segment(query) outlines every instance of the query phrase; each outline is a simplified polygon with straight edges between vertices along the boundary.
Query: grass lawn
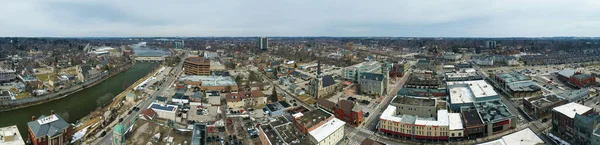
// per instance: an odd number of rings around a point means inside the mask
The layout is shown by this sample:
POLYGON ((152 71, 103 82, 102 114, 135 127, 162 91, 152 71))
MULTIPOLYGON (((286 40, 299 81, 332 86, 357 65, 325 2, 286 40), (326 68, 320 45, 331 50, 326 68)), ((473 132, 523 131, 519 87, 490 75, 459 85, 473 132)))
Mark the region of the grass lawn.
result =
POLYGON ((51 79, 49 78, 56 77, 56 74, 54 73, 49 73, 47 74, 39 74, 35 76, 39 77, 37 78, 43 82, 45 82, 49 80, 51 79))
POLYGON ((316 100, 310 96, 305 94, 298 96, 298 98, 302 100, 299 101, 302 101, 308 104, 312 104, 316 102, 316 100))
POLYGON ((260 104, 258 105, 254 105, 253 108, 256 109, 261 109, 265 107, 265 104, 260 104))

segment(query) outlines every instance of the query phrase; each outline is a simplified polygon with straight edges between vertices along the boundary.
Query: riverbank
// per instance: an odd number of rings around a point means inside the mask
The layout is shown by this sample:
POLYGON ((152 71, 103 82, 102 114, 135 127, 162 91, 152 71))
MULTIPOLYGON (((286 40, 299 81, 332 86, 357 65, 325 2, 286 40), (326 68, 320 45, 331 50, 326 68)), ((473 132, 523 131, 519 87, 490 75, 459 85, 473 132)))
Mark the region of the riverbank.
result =
POLYGON ((127 87, 154 70, 159 65, 155 63, 143 63, 137 62, 135 65, 128 69, 93 86, 74 93, 63 98, 55 100, 51 102, 20 109, 16 110, 0 112, 0 116, 5 116, 5 118, 0 119, 0 126, 17 125, 22 135, 27 137, 27 122, 31 121, 32 116, 38 117, 42 115, 46 115, 50 114, 50 110, 54 110, 55 114, 59 115, 69 123, 75 123, 83 117, 88 115, 92 112, 94 112, 108 102, 112 102, 112 99, 116 97, 119 93, 123 92, 127 87))
POLYGON ((4 103, 10 103, 8 104, 0 104, 0 112, 10 111, 35 106, 61 99, 72 94, 91 87, 100 83, 118 74, 127 70, 136 64, 133 60, 128 63, 127 63, 112 69, 118 71, 113 71, 109 72, 109 74, 105 76, 92 81, 92 82, 85 83, 69 88, 70 90, 66 92, 57 92, 52 94, 48 94, 40 97, 47 97, 46 99, 32 102, 23 103, 19 103, 3 102, 4 103))

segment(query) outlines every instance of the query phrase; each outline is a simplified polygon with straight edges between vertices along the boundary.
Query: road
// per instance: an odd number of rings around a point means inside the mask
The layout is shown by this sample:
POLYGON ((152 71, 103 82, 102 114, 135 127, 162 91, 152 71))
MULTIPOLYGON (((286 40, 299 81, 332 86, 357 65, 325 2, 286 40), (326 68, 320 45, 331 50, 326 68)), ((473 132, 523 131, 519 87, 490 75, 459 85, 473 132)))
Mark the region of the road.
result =
POLYGON ((364 121, 364 125, 356 128, 348 126, 346 127, 346 131, 348 134, 347 140, 347 144, 352 145, 357 145, 361 143, 364 139, 368 138, 382 142, 388 144, 402 144, 397 141, 388 140, 375 135, 375 133, 377 130, 377 125, 379 121, 379 117, 383 111, 388 105, 402 87, 407 80, 408 74, 402 77, 397 83, 393 85, 393 89, 390 90, 387 95, 382 102, 373 113, 371 117, 364 121))
MULTIPOLYGON (((143 109, 149 108, 150 104, 156 99, 156 96, 160 96, 163 93, 170 88, 175 81, 178 75, 181 73, 182 69, 183 61, 187 56, 188 55, 185 55, 177 66, 172 69, 172 71, 176 75, 171 75, 169 74, 166 79, 168 80, 160 86, 161 90, 157 91, 156 91, 148 98, 142 101, 138 106, 140 109, 140 111, 135 111, 131 114, 124 118, 122 124, 126 127, 128 127, 133 119, 137 117, 143 109)), ((111 129, 103 138, 94 142, 94 144, 111 145, 112 143, 112 139, 113 133, 111 129)))
MULTIPOLYGON (((295 94, 293 94, 282 88, 275 82, 264 74, 259 72, 256 74, 260 74, 263 78, 264 79, 269 81, 273 86, 277 88, 277 92, 279 93, 283 92, 288 96, 292 97, 293 98, 286 97, 286 100, 297 100, 295 101, 300 103, 299 104, 303 106, 309 110, 314 110, 315 108, 310 104, 308 104, 303 101, 302 101, 295 96, 295 94)), ((248 71, 250 71, 249 68, 248 71)))

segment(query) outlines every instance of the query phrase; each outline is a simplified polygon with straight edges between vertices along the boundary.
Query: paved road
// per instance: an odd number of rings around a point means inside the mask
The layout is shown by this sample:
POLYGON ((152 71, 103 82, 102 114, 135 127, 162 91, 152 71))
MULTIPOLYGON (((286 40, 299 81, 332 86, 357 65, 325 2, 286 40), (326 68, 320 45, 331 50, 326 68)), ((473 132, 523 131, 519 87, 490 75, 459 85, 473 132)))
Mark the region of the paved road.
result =
MULTIPOLYGON (((182 69, 183 61, 182 61, 174 68, 172 68, 172 73, 173 71, 175 75, 168 75, 168 73, 166 78, 164 78, 168 80, 160 86, 161 90, 157 91, 154 92, 151 96, 151 98, 148 98, 144 100, 138 105, 140 109, 140 111, 135 111, 130 115, 129 115, 123 119, 123 126, 128 127, 133 119, 137 117, 143 109, 149 108, 150 104, 156 99, 156 96, 159 96, 171 87, 174 82, 179 74, 180 74, 182 69)), ((93 144, 111 145, 112 144, 112 140, 113 132, 109 130, 105 136, 93 144)), ((186 58, 187 56, 186 54, 182 59, 182 60, 186 58)))

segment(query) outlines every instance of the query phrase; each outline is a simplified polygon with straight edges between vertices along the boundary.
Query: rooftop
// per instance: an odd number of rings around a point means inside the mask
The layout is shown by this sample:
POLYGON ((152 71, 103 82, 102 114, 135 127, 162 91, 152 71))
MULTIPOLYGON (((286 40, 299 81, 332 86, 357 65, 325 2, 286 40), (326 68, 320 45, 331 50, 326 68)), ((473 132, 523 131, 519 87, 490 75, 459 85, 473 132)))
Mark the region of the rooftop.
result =
POLYGON ((460 113, 448 113, 449 130, 462 130, 463 128, 462 120, 460 116, 460 113))
POLYGON ((332 115, 320 109, 316 109, 308 112, 303 113, 303 116, 299 118, 296 118, 296 121, 300 124, 304 125, 305 128, 310 128, 315 125, 321 122, 326 120, 332 115))
POLYGON ((289 122, 283 125, 274 127, 277 132, 280 136, 283 141, 289 144, 295 141, 299 141, 302 136, 301 132, 299 131, 293 123, 289 122))
POLYGON ((260 127, 268 140, 271 144, 283 144, 283 140, 279 137, 274 129, 269 125, 262 125, 260 127))
POLYGON ((11 125, 13 126, 1 127, 0 130, 0 136, 1 134, 0 140, 0 144, 5 145, 25 145, 25 143, 16 125, 11 125))
POLYGON ((195 124, 193 128, 192 136, 191 141, 191 145, 202 145, 206 144, 206 138, 205 140, 206 134, 206 125, 204 124, 195 124))
POLYGON ((589 89, 578 89, 580 90, 575 90, 567 92, 564 92, 557 95, 568 100, 576 100, 582 97, 586 97, 589 96, 590 92, 589 89))
POLYGON ((324 124, 309 132, 310 135, 314 137, 317 142, 320 142, 332 134, 339 129, 344 127, 345 123, 345 122, 339 119, 335 118, 333 118, 324 124))
POLYGON ((229 76, 207 76, 191 75, 187 75, 179 78, 179 81, 188 81, 201 82, 201 85, 204 86, 237 86, 237 83, 229 76))
POLYGON ((575 74, 576 72, 575 70, 571 69, 565 69, 560 71, 559 70, 558 75, 568 78, 569 78, 575 74))
POLYGON ((382 81, 384 79, 384 75, 383 74, 375 73, 362 73, 361 76, 362 79, 373 80, 378 81, 382 81))
POLYGON ((534 133, 531 129, 527 128, 526 128, 522 130, 508 135, 503 136, 501 139, 496 140, 480 144, 478 145, 536 145, 545 144, 545 142, 534 133))
MULTIPOLYGON (((396 114, 396 111, 397 107, 392 105, 388 105, 388 106, 383 112, 380 117, 381 120, 387 120, 395 122, 400 122, 408 124, 422 125, 431 126, 449 126, 451 123, 450 118, 450 114, 454 114, 452 113, 448 113, 448 111, 446 110, 438 110, 437 113, 437 117, 436 119, 428 118, 420 118, 412 115, 400 114, 396 114)), ((456 123, 456 120, 452 120, 452 122, 456 123)), ((453 124, 454 126, 456 128, 456 124, 453 124)))
POLYGON ((505 81, 506 83, 515 82, 529 80, 529 78, 518 72, 511 72, 507 73, 500 73, 496 74, 497 77, 505 81))
POLYGON ((392 103, 397 104, 402 104, 418 106, 435 106, 436 104, 436 99, 430 98, 425 98, 407 97, 397 97, 392 100, 392 103))
POLYGON ((592 108, 576 103, 572 102, 564 105, 553 108, 553 111, 556 111, 568 117, 573 118, 575 117, 575 114, 579 114, 581 115, 591 110, 592 110, 592 108))
POLYGON ((40 116, 37 120, 33 121, 27 123, 31 131, 35 136, 36 138, 46 136, 55 137, 53 136, 59 135, 63 133, 62 131, 70 126, 65 120, 58 115, 53 114, 49 116, 43 116, 45 115, 40 116))
POLYGON ((573 77, 579 80, 587 79, 588 78, 592 78, 592 76, 588 74, 576 74, 578 75, 573 75, 573 77))
POLYGON ((189 57, 185 59, 185 62, 199 64, 208 64, 208 65, 210 64, 210 60, 202 58, 203 57, 189 57))
POLYGON ((564 99, 555 95, 550 95, 546 96, 541 96, 525 98, 525 100, 526 100, 535 106, 539 108, 543 108, 549 106, 550 106, 564 99))
POLYGON ((525 80, 527 81, 520 81, 507 83, 509 89, 516 92, 519 91, 540 91, 541 89, 540 87, 536 85, 536 83, 530 80, 525 80))
POLYGON ((462 114, 464 124, 466 128, 470 127, 471 126, 480 126, 484 125, 483 122, 483 121, 480 116, 476 109, 472 108, 461 108, 461 116, 462 114))
POLYGON ((450 95, 450 100, 452 104, 461 103, 468 103, 475 102, 475 100, 482 98, 499 96, 498 95, 494 90, 493 87, 483 80, 475 80, 473 81, 463 81, 451 82, 447 82, 447 85, 449 89, 450 95))
POLYGON ((149 108, 151 108, 156 111, 173 112, 175 112, 177 110, 177 106, 173 105, 165 105, 154 103, 152 103, 149 108))
POLYGON ((499 121, 503 121, 507 119, 512 118, 513 116, 504 103, 503 103, 499 100, 494 100, 496 101, 479 102, 474 104, 477 110, 477 111, 481 117, 484 122, 492 122, 494 123, 499 121))

